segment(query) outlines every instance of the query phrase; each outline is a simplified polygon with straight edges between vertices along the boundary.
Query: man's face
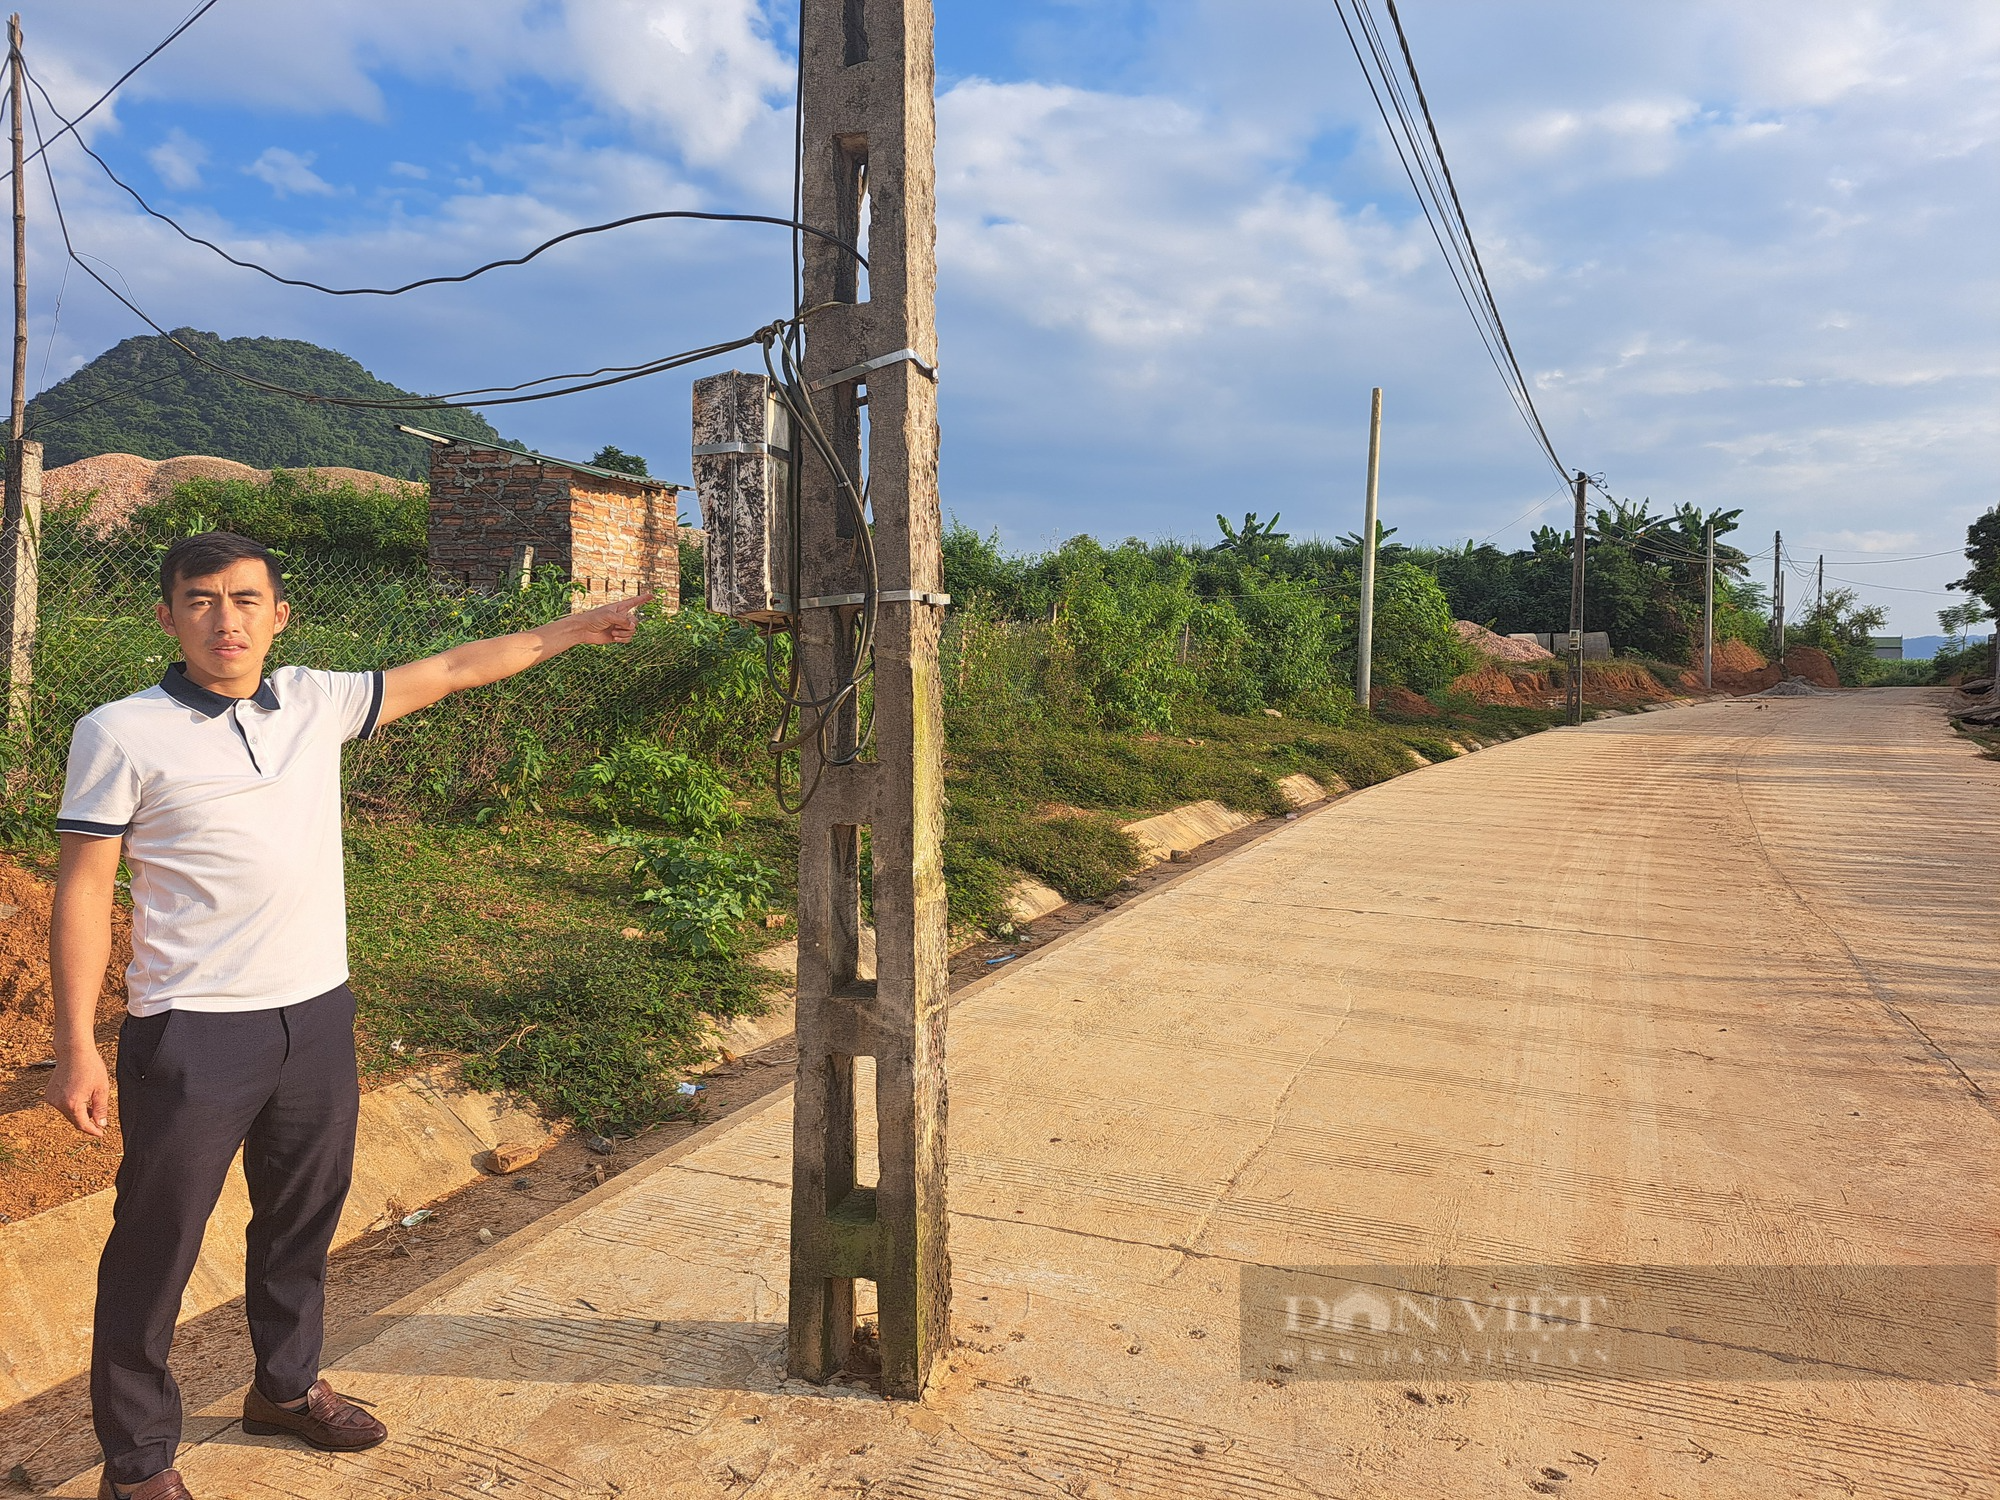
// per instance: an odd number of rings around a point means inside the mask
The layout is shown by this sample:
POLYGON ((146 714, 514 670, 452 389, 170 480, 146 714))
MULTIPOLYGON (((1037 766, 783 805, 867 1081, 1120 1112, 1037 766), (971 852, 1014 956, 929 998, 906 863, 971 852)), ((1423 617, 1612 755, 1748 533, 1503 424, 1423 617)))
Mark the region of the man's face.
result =
POLYGON ((289 605, 277 599, 269 571, 260 559, 241 559, 217 574, 181 578, 174 584, 172 602, 156 605, 159 624, 178 639, 191 675, 213 682, 261 679, 263 666, 276 634, 284 629, 289 618, 289 605))

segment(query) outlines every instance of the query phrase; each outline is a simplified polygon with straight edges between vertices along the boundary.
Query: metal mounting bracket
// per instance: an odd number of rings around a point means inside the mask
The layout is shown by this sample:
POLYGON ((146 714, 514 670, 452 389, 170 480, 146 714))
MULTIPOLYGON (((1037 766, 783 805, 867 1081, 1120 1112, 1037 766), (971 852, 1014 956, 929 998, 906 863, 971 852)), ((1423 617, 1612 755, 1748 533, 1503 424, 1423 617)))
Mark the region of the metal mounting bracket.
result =
POLYGON ((767 456, 790 459, 790 450, 766 443, 730 441, 695 445, 691 452, 694 457, 742 454, 746 455, 767 456))
MULTIPOLYGON (((906 590, 878 591, 873 597, 879 603, 915 603, 939 606, 948 606, 952 597, 946 593, 906 590)), ((800 609, 833 608, 865 604, 870 596, 864 593, 841 594, 809 597, 800 601, 800 609)))
POLYGON ((812 382, 810 389, 816 392, 853 380, 862 378, 874 371, 905 361, 914 364, 920 372, 935 383, 939 377, 936 367, 926 362, 910 347, 892 353, 876 357, 812 382))

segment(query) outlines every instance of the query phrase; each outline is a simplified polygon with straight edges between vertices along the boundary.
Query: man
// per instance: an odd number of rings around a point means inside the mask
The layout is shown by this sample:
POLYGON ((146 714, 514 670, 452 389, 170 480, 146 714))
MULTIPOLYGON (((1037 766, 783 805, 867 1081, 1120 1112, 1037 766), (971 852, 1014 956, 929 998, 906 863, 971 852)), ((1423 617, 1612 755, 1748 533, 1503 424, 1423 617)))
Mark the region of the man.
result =
POLYGON ((290 617, 277 560, 254 540, 213 531, 177 541, 164 553, 157 618, 182 648, 160 685, 99 708, 77 723, 70 750, 51 941, 58 1060, 45 1097, 87 1136, 106 1132, 110 1081, 93 1039, 94 1007, 111 949, 111 902, 121 855, 131 871, 134 950, 117 1062, 123 1146, 111 1232, 100 1263, 91 1380, 94 1426, 106 1458, 99 1499, 182 1500, 188 1494, 173 1466, 181 1430, 181 1397, 166 1365, 181 1298, 230 1163, 241 1147, 253 1211, 247 1234, 246 1301, 257 1372, 243 1409, 246 1432, 293 1435, 321 1449, 347 1452, 383 1442, 387 1427, 319 1378, 327 1256, 350 1181, 359 1100, 346 949, 339 769, 342 744, 458 691, 508 678, 577 644, 628 642, 650 593, 382 672, 334 673, 289 666, 264 677, 264 660, 290 617))

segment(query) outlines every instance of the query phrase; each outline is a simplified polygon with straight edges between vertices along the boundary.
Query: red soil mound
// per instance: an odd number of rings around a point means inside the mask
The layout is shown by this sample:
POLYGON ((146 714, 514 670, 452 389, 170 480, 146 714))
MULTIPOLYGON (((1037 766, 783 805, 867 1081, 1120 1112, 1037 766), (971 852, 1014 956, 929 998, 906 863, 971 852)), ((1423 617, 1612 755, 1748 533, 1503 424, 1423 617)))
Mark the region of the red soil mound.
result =
MULTIPOLYGON (((51 1057, 53 1005, 46 959, 53 883, 37 872, 0 855, 0 910, 11 908, 0 920, 0 1220, 23 1217, 109 1186, 118 1164, 115 1098, 112 1129, 103 1143, 84 1137, 39 1100, 49 1073, 32 1065, 51 1057)), ((129 910, 114 907, 114 951, 99 997, 97 1035, 108 1062, 124 1006, 123 972, 131 957, 129 910)))
MULTIPOLYGON (((1759 693, 1794 675, 1822 688, 1839 688, 1838 672, 1829 656, 1820 649, 1808 646, 1788 646, 1783 671, 1755 648, 1739 641, 1731 640, 1716 643, 1713 676, 1715 691, 1736 695, 1759 693)), ((1702 672, 1698 662, 1680 677, 1683 686, 1697 690, 1702 686, 1702 672)))
MULTIPOLYGON (((101 531, 118 525, 137 507, 166 497, 176 485, 194 479, 240 480, 259 484, 268 482, 271 472, 217 457, 187 456, 155 461, 119 452, 89 458, 46 471, 43 491, 49 503, 90 497, 89 524, 101 531)), ((394 488, 411 482, 362 470, 338 467, 310 470, 331 485, 351 484, 367 491, 394 488)))
POLYGON ((1510 670, 1498 663, 1461 676, 1451 684, 1451 692, 1464 694, 1483 705, 1546 707, 1558 699, 1560 694, 1547 673, 1527 670, 1510 670))
POLYGON ((1432 718, 1438 716, 1438 709, 1425 698, 1402 686, 1374 687, 1370 694, 1372 708, 1398 713, 1413 717, 1432 718))

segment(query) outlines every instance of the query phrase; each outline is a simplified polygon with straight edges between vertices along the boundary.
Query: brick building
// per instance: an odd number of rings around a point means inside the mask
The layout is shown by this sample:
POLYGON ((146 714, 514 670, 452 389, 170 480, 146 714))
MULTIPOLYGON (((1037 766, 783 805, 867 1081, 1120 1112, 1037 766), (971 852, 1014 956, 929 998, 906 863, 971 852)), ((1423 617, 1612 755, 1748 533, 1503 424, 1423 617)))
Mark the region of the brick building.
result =
POLYGON ((576 608, 651 587, 672 611, 679 605, 678 486, 569 461, 406 427, 401 429, 430 441, 429 560, 434 572, 486 587, 518 574, 528 547, 535 567, 556 566, 587 587, 576 608))

